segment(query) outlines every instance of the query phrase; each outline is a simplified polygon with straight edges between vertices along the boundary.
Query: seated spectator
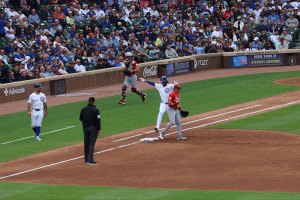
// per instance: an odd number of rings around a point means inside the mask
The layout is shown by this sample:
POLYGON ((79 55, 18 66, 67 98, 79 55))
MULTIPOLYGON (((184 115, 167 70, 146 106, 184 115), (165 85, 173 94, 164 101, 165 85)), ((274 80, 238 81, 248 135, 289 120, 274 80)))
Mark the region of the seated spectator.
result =
POLYGON ((242 30, 244 26, 244 22, 242 21, 241 20, 241 16, 239 16, 238 15, 237 20, 234 24, 233 26, 238 30, 242 30))
POLYGON ((59 64, 58 75, 65 75, 69 73, 67 72, 64 64, 64 63, 60 62, 62 63, 59 64))
POLYGON ((95 69, 103 69, 112 67, 113 66, 109 65, 105 58, 99 58, 97 63, 95 67, 95 69))
POLYGON ((175 49, 174 49, 169 45, 171 44, 168 44, 165 51, 166 58, 177 58, 178 56, 177 51, 176 53, 175 49))
POLYGON ((6 65, 5 64, 3 60, 0 60, 0 83, 2 84, 11 82, 10 81, 10 76, 9 67, 6 65))
POLYGON ((288 44, 289 43, 284 40, 284 37, 279 37, 279 43, 278 41, 275 45, 276 50, 281 50, 288 49, 289 48, 288 44))
POLYGON ((251 52, 251 49, 255 50, 259 50, 258 49, 262 42, 260 42, 258 37, 255 37, 253 42, 252 43, 249 44, 249 48, 251 52), (250 45, 250 44, 251 44, 251 48, 250 45))
POLYGON ((223 51, 226 52, 234 52, 234 50, 229 44, 229 42, 225 42, 225 46, 223 47, 223 51))
POLYGON ((74 65, 74 69, 77 71, 75 72, 86 72, 86 68, 82 65, 80 59, 77 59, 76 62, 75 67, 74 65))
POLYGON ((142 56, 142 53, 138 51, 135 56, 134 59, 136 61, 139 63, 145 63, 146 62, 144 56, 143 54, 142 56))
MULTIPOLYGON (((249 43, 248 49, 247 47, 245 50, 245 51, 249 51, 247 52, 258 50, 254 48, 253 47, 253 43, 249 43)), ((255 41, 258 41, 258 37, 257 40, 255 41)))
POLYGON ((291 40, 293 40, 291 35, 285 30, 283 31, 281 36, 284 37, 285 41, 289 42, 289 43, 293 41, 291 40))
POLYGON ((21 68, 20 73, 21 75, 18 81, 24 81, 32 79, 31 78, 31 76, 29 74, 29 70, 27 73, 26 70, 22 69, 21 68))
POLYGON ((262 30, 269 31, 269 28, 266 24, 264 20, 260 20, 260 22, 258 26, 256 27, 256 31, 259 32, 264 31, 262 30))
POLYGON ((35 9, 33 9, 32 8, 31 13, 28 17, 28 22, 31 23, 39 24, 40 22, 40 18, 38 14, 37 14, 35 9))
POLYGON ((151 61, 157 60, 159 59, 159 55, 160 51, 158 48, 159 47, 154 46, 150 46, 149 49, 148 56, 148 60, 151 61))
POLYGON ((204 54, 204 49, 201 42, 199 40, 197 43, 197 46, 194 47, 194 52, 193 53, 197 55, 204 54))
POLYGON ((291 30, 297 28, 299 26, 299 22, 297 18, 294 17, 294 14, 290 14, 288 19, 287 19, 285 23, 286 23, 286 27, 291 30))
POLYGON ((54 7, 52 15, 52 18, 56 20, 56 19, 61 21, 65 20, 65 14, 62 12, 60 7, 54 7))
POLYGON ((75 69, 74 70, 75 62, 76 61, 72 61, 66 69, 66 70, 69 74, 76 73, 77 73, 75 69))

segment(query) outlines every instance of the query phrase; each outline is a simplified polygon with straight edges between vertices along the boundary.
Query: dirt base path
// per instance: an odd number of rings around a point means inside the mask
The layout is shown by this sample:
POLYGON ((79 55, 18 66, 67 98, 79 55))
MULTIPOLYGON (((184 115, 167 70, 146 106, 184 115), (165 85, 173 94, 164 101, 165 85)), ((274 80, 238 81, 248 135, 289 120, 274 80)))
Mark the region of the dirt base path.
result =
MULTIPOLYGON (((116 135, 98 140, 95 151, 95 159, 101 163, 94 166, 84 165, 82 155, 83 145, 76 145, 0 164, 0 180, 4 181, 80 185, 118 186, 156 188, 169 188, 215 190, 267 191, 279 191, 300 192, 300 137, 296 135, 266 131, 224 130, 205 129, 205 127, 216 124, 246 117, 300 103, 300 90, 289 93, 230 107, 193 116, 183 119, 183 133, 188 137, 188 141, 177 141, 175 128, 171 129, 165 140, 150 142, 140 142, 141 138, 158 136, 152 131, 152 127, 147 127, 142 129, 116 135)), ((198 73, 198 76, 208 72, 198 73)), ((183 75, 178 79, 183 80, 183 75)), ((244 70, 235 70, 241 72, 244 70)))

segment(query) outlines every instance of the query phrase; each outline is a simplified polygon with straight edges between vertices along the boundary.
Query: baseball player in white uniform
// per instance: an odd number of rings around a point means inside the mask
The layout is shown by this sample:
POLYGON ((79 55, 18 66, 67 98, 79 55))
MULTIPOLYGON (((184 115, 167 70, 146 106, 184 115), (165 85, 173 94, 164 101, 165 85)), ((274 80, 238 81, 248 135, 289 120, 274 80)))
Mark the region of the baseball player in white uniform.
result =
POLYGON ((36 140, 40 141, 41 140, 40 135, 42 121, 44 116, 46 117, 47 115, 47 101, 46 96, 45 94, 41 92, 42 86, 40 83, 35 83, 34 87, 35 89, 35 91, 29 96, 28 103, 28 115, 31 116, 31 126, 35 134, 36 140))
POLYGON ((168 102, 169 94, 173 91, 174 85, 174 84, 169 84, 166 76, 162 76, 160 80, 161 84, 159 84, 146 80, 142 78, 140 80, 149 84, 155 87, 158 91, 160 95, 161 101, 157 118, 156 126, 154 129, 157 133, 159 130, 160 126, 164 113, 167 111, 168 107, 168 102))

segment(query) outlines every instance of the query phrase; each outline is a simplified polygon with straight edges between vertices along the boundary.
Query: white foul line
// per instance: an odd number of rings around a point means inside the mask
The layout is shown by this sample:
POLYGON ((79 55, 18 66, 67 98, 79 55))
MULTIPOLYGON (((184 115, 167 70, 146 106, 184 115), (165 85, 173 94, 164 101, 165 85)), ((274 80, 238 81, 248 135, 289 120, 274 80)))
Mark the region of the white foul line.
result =
MULTIPOLYGON (((59 129, 44 133, 43 133, 39 135, 44 135, 49 134, 55 132, 61 131, 67 129, 68 129, 76 127, 77 126, 67 126, 64 128, 59 129)), ((10 141, 8 141, 0 144, 7 144, 23 140, 31 138, 33 138, 36 136, 29 136, 27 137, 26 137, 10 141)))
MULTIPOLYGON (((296 101, 295 101, 284 104, 279 105, 263 109, 255 111, 248 113, 247 113, 232 117, 221 120, 216 121, 204 124, 197 126, 192 127, 181 130, 183 131, 190 130, 203 127, 215 124, 222 122, 228 121, 234 119, 249 115, 261 112, 268 110, 272 110, 273 109, 282 107, 293 104, 300 102, 300 100, 296 101)), ((176 131, 172 132, 164 135, 170 135, 178 132, 176 131)))
MULTIPOLYGON (((218 123, 245 116, 261 112, 268 110, 270 110, 281 107, 297 103, 298 102, 300 102, 300 100, 299 100, 297 101, 296 101, 288 103, 275 106, 259 110, 248 113, 243 114, 225 119, 212 122, 197 126, 184 129, 182 131, 190 130, 198 128, 207 126, 218 123)), ((16 176, 41 169, 46 168, 64 163, 83 158, 83 156, 78 156, 80 157, 77 157, 62 161, 46 165, 32 169, 21 172, 16 173, 9 175, 0 177, 0 180, 3 179, 11 177, 16 176)), ((140 141, 136 141, 136 142, 131 143, 115 147, 104 150, 97 152, 95 152, 95 154, 99 154, 117 149, 123 148, 129 146, 140 143, 140 141)), ((166 134, 167 135, 165 136, 170 135, 178 132, 176 131, 166 134)))
MULTIPOLYGON (((231 111, 225 112, 220 114, 214 115, 207 117, 191 121, 183 123, 181 124, 184 125, 196 122, 201 121, 212 118, 217 117, 224 115, 233 113, 249 109, 261 106, 262 105, 258 104, 256 105, 247 107, 231 111)), ((152 130, 147 132, 134 135, 124 138, 119 139, 112 142, 117 142, 129 139, 143 135, 145 135, 156 131, 152 130)))
MULTIPOLYGON (((83 158, 85 156, 80 156, 65 160, 50 164, 39 167, 24 171, 12 174, 5 176, 0 177, 0 181, 1 179, 5 179, 7 178, 16 176, 28 173, 33 171, 37 171, 37 170, 46 168, 50 167, 64 163, 83 158)), ((123 148, 129 146, 139 143, 140 143, 140 141, 136 141, 138 142, 135 142, 120 146, 96 152, 93 154, 99 154, 111 151, 117 149, 123 148)))

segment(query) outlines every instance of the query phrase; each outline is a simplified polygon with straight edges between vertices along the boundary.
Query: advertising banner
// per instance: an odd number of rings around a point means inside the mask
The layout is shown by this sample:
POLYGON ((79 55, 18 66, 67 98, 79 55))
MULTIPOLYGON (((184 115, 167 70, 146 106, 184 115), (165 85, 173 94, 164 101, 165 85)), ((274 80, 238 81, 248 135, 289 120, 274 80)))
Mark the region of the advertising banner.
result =
POLYGON ((173 63, 166 64, 166 75, 169 76, 181 74, 191 72, 192 70, 192 65, 191 61, 187 61, 183 62, 173 63))
POLYGON ((284 65, 285 61, 285 54, 255 54, 253 55, 249 55, 233 56, 232 59, 232 67, 246 67, 265 66, 269 66, 284 65))

